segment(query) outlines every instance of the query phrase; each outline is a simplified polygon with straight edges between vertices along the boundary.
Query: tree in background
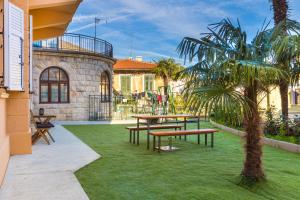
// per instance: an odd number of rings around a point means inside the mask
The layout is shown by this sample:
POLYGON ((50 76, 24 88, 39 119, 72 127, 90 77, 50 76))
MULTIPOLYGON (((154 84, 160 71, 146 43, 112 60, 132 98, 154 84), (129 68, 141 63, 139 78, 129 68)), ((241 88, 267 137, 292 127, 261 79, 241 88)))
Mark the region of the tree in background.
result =
MULTIPOLYGON (((282 24, 282 30, 280 34, 285 35, 286 33, 286 28, 285 24, 287 19, 288 5, 287 1, 285 0, 272 0, 272 4, 274 16, 274 20, 275 26, 279 26, 277 25, 282 24)), ((286 122, 288 119, 288 88, 289 84, 288 81, 284 80, 280 80, 279 84, 281 100, 282 117, 286 122)), ((282 65, 283 70, 288 70, 288 67, 284 60, 283 58, 283 60, 279 60, 279 61, 282 65)))
POLYGON ((155 75, 163 78, 164 86, 164 93, 165 95, 168 93, 167 88, 169 85, 169 81, 174 80, 176 80, 177 74, 184 69, 180 64, 176 63, 174 59, 173 58, 170 58, 166 59, 161 59, 155 63, 158 65, 152 71, 155 75))
POLYGON ((261 138, 262 134, 261 123, 258 107, 258 94, 264 90, 266 86, 270 86, 277 83, 279 79, 284 79, 285 73, 268 62, 269 54, 269 46, 264 43, 269 40, 269 33, 265 27, 258 33, 251 43, 247 43, 247 33, 242 30, 239 24, 236 26, 232 24, 230 20, 222 20, 221 22, 208 26, 209 32, 199 39, 186 37, 182 41, 178 47, 180 56, 191 61, 196 58, 199 61, 194 65, 185 69, 182 73, 186 81, 186 86, 184 94, 188 100, 187 106, 193 110, 198 114, 203 110, 209 113, 216 108, 220 109, 225 113, 230 113, 233 111, 238 114, 240 120, 244 122, 246 132, 245 157, 244 167, 241 173, 243 181, 254 183, 264 179, 264 171, 262 165, 262 149, 261 138))
POLYGON ((289 114, 288 105, 288 93, 289 85, 292 85, 299 80, 299 57, 300 43, 299 37, 300 29, 300 25, 298 22, 288 19, 288 0, 269 0, 272 4, 273 10, 273 17, 275 26, 272 33, 272 44, 271 42, 273 52, 275 55, 274 63, 275 63, 277 67, 283 70, 288 73, 290 79, 281 79, 278 84, 279 85, 281 100, 281 104, 282 118, 285 122, 285 126, 286 134, 288 134, 288 112, 289 114))

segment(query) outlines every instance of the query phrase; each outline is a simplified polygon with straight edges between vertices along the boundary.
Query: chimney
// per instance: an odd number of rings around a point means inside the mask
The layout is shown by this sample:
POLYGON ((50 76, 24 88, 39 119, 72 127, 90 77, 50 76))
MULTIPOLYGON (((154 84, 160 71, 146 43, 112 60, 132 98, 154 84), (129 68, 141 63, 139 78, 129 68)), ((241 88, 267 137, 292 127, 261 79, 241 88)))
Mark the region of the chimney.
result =
POLYGON ((141 62, 143 61, 143 57, 141 56, 136 56, 136 59, 134 60, 141 62))

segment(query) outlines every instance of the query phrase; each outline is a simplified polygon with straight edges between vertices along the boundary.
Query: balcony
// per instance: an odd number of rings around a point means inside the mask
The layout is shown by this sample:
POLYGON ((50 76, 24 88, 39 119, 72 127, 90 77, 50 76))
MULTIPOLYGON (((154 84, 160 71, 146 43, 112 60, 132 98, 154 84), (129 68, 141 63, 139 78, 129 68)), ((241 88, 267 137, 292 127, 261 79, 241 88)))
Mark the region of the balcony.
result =
POLYGON ((67 33, 63 34, 65 35, 59 37, 45 40, 37 41, 33 42, 33 46, 35 50, 43 50, 56 51, 75 52, 91 54, 103 56, 110 58, 113 58, 113 45, 108 42, 104 40, 93 37, 88 36, 79 34, 67 33))

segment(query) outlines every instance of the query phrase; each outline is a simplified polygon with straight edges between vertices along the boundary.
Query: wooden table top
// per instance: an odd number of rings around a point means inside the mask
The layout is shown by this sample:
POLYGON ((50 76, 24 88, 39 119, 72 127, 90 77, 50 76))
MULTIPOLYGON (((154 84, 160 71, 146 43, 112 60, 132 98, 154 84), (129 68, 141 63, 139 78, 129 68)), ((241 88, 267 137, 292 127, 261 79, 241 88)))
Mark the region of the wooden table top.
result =
POLYGON ((133 118, 142 119, 156 119, 165 118, 163 119, 170 118, 198 118, 198 116, 191 115, 187 114, 182 114, 178 115, 143 115, 137 116, 139 115, 133 116, 132 116, 133 118))
POLYGON ((37 118, 56 118, 56 116, 54 115, 35 115, 32 117, 37 118))

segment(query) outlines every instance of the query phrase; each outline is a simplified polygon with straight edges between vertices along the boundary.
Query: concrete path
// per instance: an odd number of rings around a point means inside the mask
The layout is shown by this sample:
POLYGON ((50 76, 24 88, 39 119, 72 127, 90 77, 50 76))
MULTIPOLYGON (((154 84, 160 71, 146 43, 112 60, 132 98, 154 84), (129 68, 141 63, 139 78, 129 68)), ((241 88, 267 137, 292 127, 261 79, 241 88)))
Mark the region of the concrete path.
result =
POLYGON ((98 154, 72 134, 61 126, 57 125, 50 131, 56 141, 50 145, 45 144, 42 139, 35 145, 33 147, 33 154, 29 155, 22 155, 12 156, 10 160, 7 173, 3 184, 0 190, 0 199, 3 200, 84 200, 89 199, 73 173, 77 170, 99 158, 101 156, 98 154))

